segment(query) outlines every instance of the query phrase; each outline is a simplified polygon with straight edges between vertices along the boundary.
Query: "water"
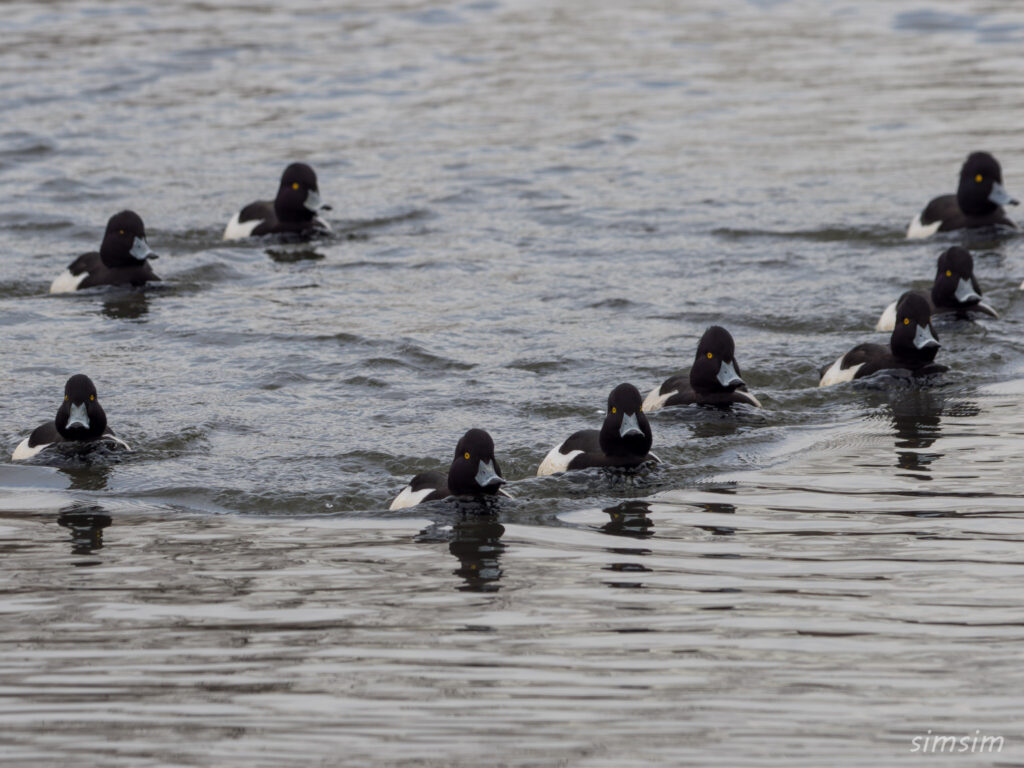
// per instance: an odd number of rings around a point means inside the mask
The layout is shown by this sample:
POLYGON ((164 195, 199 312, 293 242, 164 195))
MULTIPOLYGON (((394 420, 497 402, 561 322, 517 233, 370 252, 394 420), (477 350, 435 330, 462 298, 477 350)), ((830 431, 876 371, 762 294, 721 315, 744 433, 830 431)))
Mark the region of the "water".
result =
POLYGON ((81 370, 94 378, 112 425, 138 450, 94 466, 0 466, 0 546, 5 555, 0 598, 0 742, 4 764, 85 766, 478 765, 819 765, 1024 764, 1020 596, 1024 515, 1017 480, 1024 412, 1023 241, 970 238, 978 277, 1000 320, 937 325, 950 373, 931 388, 817 387, 816 369, 873 333, 876 315, 908 285, 927 286, 944 241, 905 242, 905 225, 932 195, 952 190, 965 154, 985 148, 1002 160, 1007 189, 1024 195, 1023 10, 966 2, 561 3, 332 3, 115 5, 69 2, 4 4, 0 53, 0 323, 4 339, 5 451, 56 410, 65 378, 81 370), (661 412, 651 417, 661 468, 631 483, 594 474, 533 478, 544 452, 575 429, 597 425, 609 389, 630 380, 645 392, 690 363, 699 334, 712 322, 727 325, 760 412, 661 412), (474 425, 490 430, 516 499, 484 513, 443 503, 392 513, 386 505, 413 473, 445 465, 461 432, 474 425), (309 246, 220 242, 223 225, 244 202, 272 195, 285 163, 313 164, 338 237, 309 246), (152 290, 49 297, 48 284, 77 254, 97 247, 107 217, 128 206, 143 215, 164 284, 152 290), (1004 737, 999 757, 914 753, 913 739, 933 734, 1004 737))

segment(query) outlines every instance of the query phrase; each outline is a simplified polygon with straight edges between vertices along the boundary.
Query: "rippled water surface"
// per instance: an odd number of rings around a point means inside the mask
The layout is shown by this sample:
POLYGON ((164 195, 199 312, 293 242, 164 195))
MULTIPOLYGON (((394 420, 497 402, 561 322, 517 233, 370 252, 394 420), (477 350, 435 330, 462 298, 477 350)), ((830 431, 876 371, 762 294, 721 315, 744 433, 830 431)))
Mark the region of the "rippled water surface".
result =
POLYGON ((0 612, 0 763, 25 766, 646 765, 806 766, 1024 764, 1024 503, 1019 497, 1024 416, 1024 240, 989 236, 906 242, 905 225, 932 195, 952 191, 965 154, 983 148, 1001 159, 1007 189, 1024 196, 1024 9, 998 2, 532 2, 255 3, 6 2, 0 21, 0 332, 5 340, 0 445, 6 452, 57 409, 66 377, 84 371, 95 380, 111 423, 137 450, 88 465, 0 465, 0 612), (608 390, 628 380, 645 392, 690 363, 700 333, 713 322, 732 330, 744 376, 766 408, 725 414, 688 409, 651 415, 660 467, 637 479, 591 473, 533 478, 544 452, 574 430, 599 424, 608 390), (922 389, 877 383, 818 390, 816 370, 859 341, 873 340, 876 314, 908 286, 927 286, 939 251, 965 241, 998 320, 938 322, 948 374, 922 389), (316 167, 337 234, 311 245, 220 241, 223 225, 243 203, 273 196, 283 166, 298 159, 316 167), (471 425, 489 429, 516 498, 484 511, 442 502, 390 513, 386 505, 413 473, 446 465, 458 436, 471 425), (78 254, 98 246, 107 217, 128 206, 143 215, 164 283, 150 290, 48 295, 49 282, 78 254), (913 744, 930 734, 1003 737, 1000 754, 925 754, 913 744))

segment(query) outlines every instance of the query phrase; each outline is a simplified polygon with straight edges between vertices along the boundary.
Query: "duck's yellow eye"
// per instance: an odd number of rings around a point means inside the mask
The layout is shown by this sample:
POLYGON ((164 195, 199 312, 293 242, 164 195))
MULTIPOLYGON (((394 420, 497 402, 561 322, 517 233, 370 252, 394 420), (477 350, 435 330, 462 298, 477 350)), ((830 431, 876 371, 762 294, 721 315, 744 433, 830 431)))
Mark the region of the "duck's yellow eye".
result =
POLYGON ((64 399, 65 403, 68 399, 68 395, 65 395, 64 399))
POLYGON ((706 355, 707 359, 713 359, 713 353, 709 352, 706 355))
POLYGON ((903 321, 903 323, 905 326, 910 324, 910 319, 908 318, 904 318, 903 321))
POLYGON ((978 183, 982 182, 983 178, 982 174, 978 173, 975 177, 975 181, 978 183))
POLYGON ((96 395, 92 394, 89 397, 90 402, 95 400, 95 396, 96 395))
POLYGON ((945 274, 946 274, 947 277, 951 277, 952 275, 952 274, 951 270, 947 270, 945 274))
POLYGON ((300 186, 298 182, 293 182, 291 186, 293 190, 298 190, 300 186))
POLYGON ((465 460, 469 460, 471 458, 470 453, 468 451, 464 453, 464 458, 465 460))
POLYGON ((123 229, 119 230, 119 235, 123 236, 124 234, 125 236, 125 231, 126 230, 123 229))
POLYGON ((617 413, 617 409, 614 405, 611 409, 611 412, 613 415, 617 413))

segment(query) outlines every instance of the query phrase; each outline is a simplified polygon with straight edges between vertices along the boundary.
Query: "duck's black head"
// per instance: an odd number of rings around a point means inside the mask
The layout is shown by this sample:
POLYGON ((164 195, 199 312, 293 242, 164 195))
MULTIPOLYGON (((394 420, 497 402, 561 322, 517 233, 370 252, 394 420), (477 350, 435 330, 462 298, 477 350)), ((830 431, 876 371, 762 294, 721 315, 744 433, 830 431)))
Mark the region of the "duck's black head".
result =
POLYGON ((122 268, 142 265, 148 259, 157 258, 157 254, 153 253, 149 247, 142 218, 132 211, 126 210, 116 214, 109 219, 100 251, 101 261, 109 268, 122 268))
POLYGON ((937 307, 967 307, 976 305, 982 300, 982 292, 973 274, 973 259, 970 253, 963 248, 954 245, 938 257, 936 274, 931 294, 933 304, 937 307))
POLYGON ((896 313, 896 324, 891 336, 890 344, 893 355, 904 360, 912 361, 922 364, 931 362, 935 357, 940 345, 931 323, 931 308, 927 299, 919 293, 911 291, 904 294, 898 301, 896 313))
POLYGON ((607 412, 600 434, 600 448, 606 455, 627 458, 634 458, 637 464, 646 457, 652 445, 652 431, 646 415, 642 410, 642 398, 636 387, 631 384, 623 383, 613 389, 608 398, 607 412))
POLYGON ((494 445, 491 437, 485 430, 473 428, 466 432, 457 444, 454 458, 449 470, 447 483, 449 491, 456 496, 494 495, 505 482, 501 475, 501 471, 494 455, 494 445))
POLYGON ((689 374, 690 384, 694 391, 703 394, 731 392, 744 385, 735 356, 735 345, 731 334, 725 329, 719 326, 711 326, 705 332, 700 340, 694 361, 689 374))
POLYGON ((963 213, 970 216, 983 216, 996 212, 1002 205, 1018 205, 1017 201, 1004 189, 1000 164, 992 155, 984 152, 976 152, 969 155, 961 169, 957 198, 958 205, 963 213))
POLYGON ((107 418, 97 398, 96 388, 90 378, 83 374, 76 374, 66 382, 64 400, 57 412, 55 419, 55 425, 58 432, 64 439, 84 441, 97 439, 102 436, 107 426, 107 418))
POLYGON ((321 202, 316 173, 309 165, 302 163, 293 163, 286 168, 282 176, 280 186, 274 202, 275 214, 281 222, 305 222, 312 221, 320 210, 330 208, 321 202))

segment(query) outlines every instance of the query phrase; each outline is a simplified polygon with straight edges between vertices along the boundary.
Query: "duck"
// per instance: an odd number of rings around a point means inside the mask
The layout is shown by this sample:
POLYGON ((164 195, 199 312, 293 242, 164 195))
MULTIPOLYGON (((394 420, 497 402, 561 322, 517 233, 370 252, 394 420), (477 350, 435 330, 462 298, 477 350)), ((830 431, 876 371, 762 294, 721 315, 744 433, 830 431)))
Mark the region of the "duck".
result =
POLYGON ((904 294, 898 302, 896 312, 896 323, 888 346, 869 343, 859 345, 838 358, 832 365, 821 369, 820 388, 866 377, 882 370, 903 371, 916 378, 946 371, 947 367, 933 362, 940 345, 931 323, 931 307, 927 299, 919 293, 910 291, 904 294))
POLYGON ((671 377, 647 395, 643 403, 643 411, 649 414, 666 407, 694 404, 728 408, 734 403, 742 403, 761 408, 761 403, 748 391, 735 358, 735 342, 729 331, 719 325, 712 325, 706 330, 699 341, 693 365, 688 373, 681 373, 671 377))
POLYGON ((125 210, 112 216, 108 221, 99 251, 86 253, 78 257, 50 285, 50 294, 68 293, 97 286, 119 285, 142 286, 149 282, 162 280, 153 271, 149 261, 159 257, 149 247, 142 218, 135 211, 125 210))
POLYGON ((284 170, 276 197, 273 201, 257 201, 247 205, 234 215, 224 230, 223 240, 228 241, 266 235, 290 235, 305 239, 332 232, 329 224, 318 215, 322 211, 332 209, 321 201, 316 172, 306 163, 292 163, 284 170))
POLYGON ((649 461, 658 461, 650 452, 653 440, 651 428, 647 417, 643 410, 642 398, 638 389, 630 383, 622 383, 613 389, 608 397, 606 416, 600 430, 592 429, 578 431, 549 451, 537 470, 538 477, 556 473, 593 467, 603 467, 633 469, 649 461))
POLYGON ((454 457, 446 475, 439 471, 428 471, 415 475, 390 504, 389 510, 397 510, 412 507, 425 502, 443 499, 450 496, 482 498, 492 497, 499 493, 507 496, 500 487, 506 483, 494 454, 494 443, 489 433, 482 429, 474 428, 467 431, 457 443, 454 457))
MULTIPOLYGON (((997 311, 982 300, 982 291, 973 272, 974 262, 970 252, 960 246, 952 246, 938 257, 934 282, 929 294, 918 292, 930 302, 932 316, 953 313, 957 318, 966 319, 972 313, 984 314, 994 318, 999 318, 997 311)), ((883 312, 876 325, 876 331, 892 331, 895 327, 898 300, 892 302, 883 312)))
POLYGON ((97 397, 97 390, 91 379, 86 374, 75 374, 68 379, 65 385, 63 402, 58 409, 54 420, 42 424, 18 444, 12 455, 12 461, 27 460, 54 446, 70 444, 74 447, 87 450, 99 445, 118 450, 130 450, 130 446, 124 441, 117 437, 107 423, 107 417, 97 397))
POLYGON ((955 195, 947 194, 932 199, 910 224, 906 234, 907 239, 926 238, 935 233, 996 226, 1015 230, 1020 228, 1015 222, 1008 218, 1002 206, 1007 205, 1018 205, 1018 201, 1004 189, 1001 167, 997 160, 988 152, 972 152, 961 167, 958 189, 955 195))

